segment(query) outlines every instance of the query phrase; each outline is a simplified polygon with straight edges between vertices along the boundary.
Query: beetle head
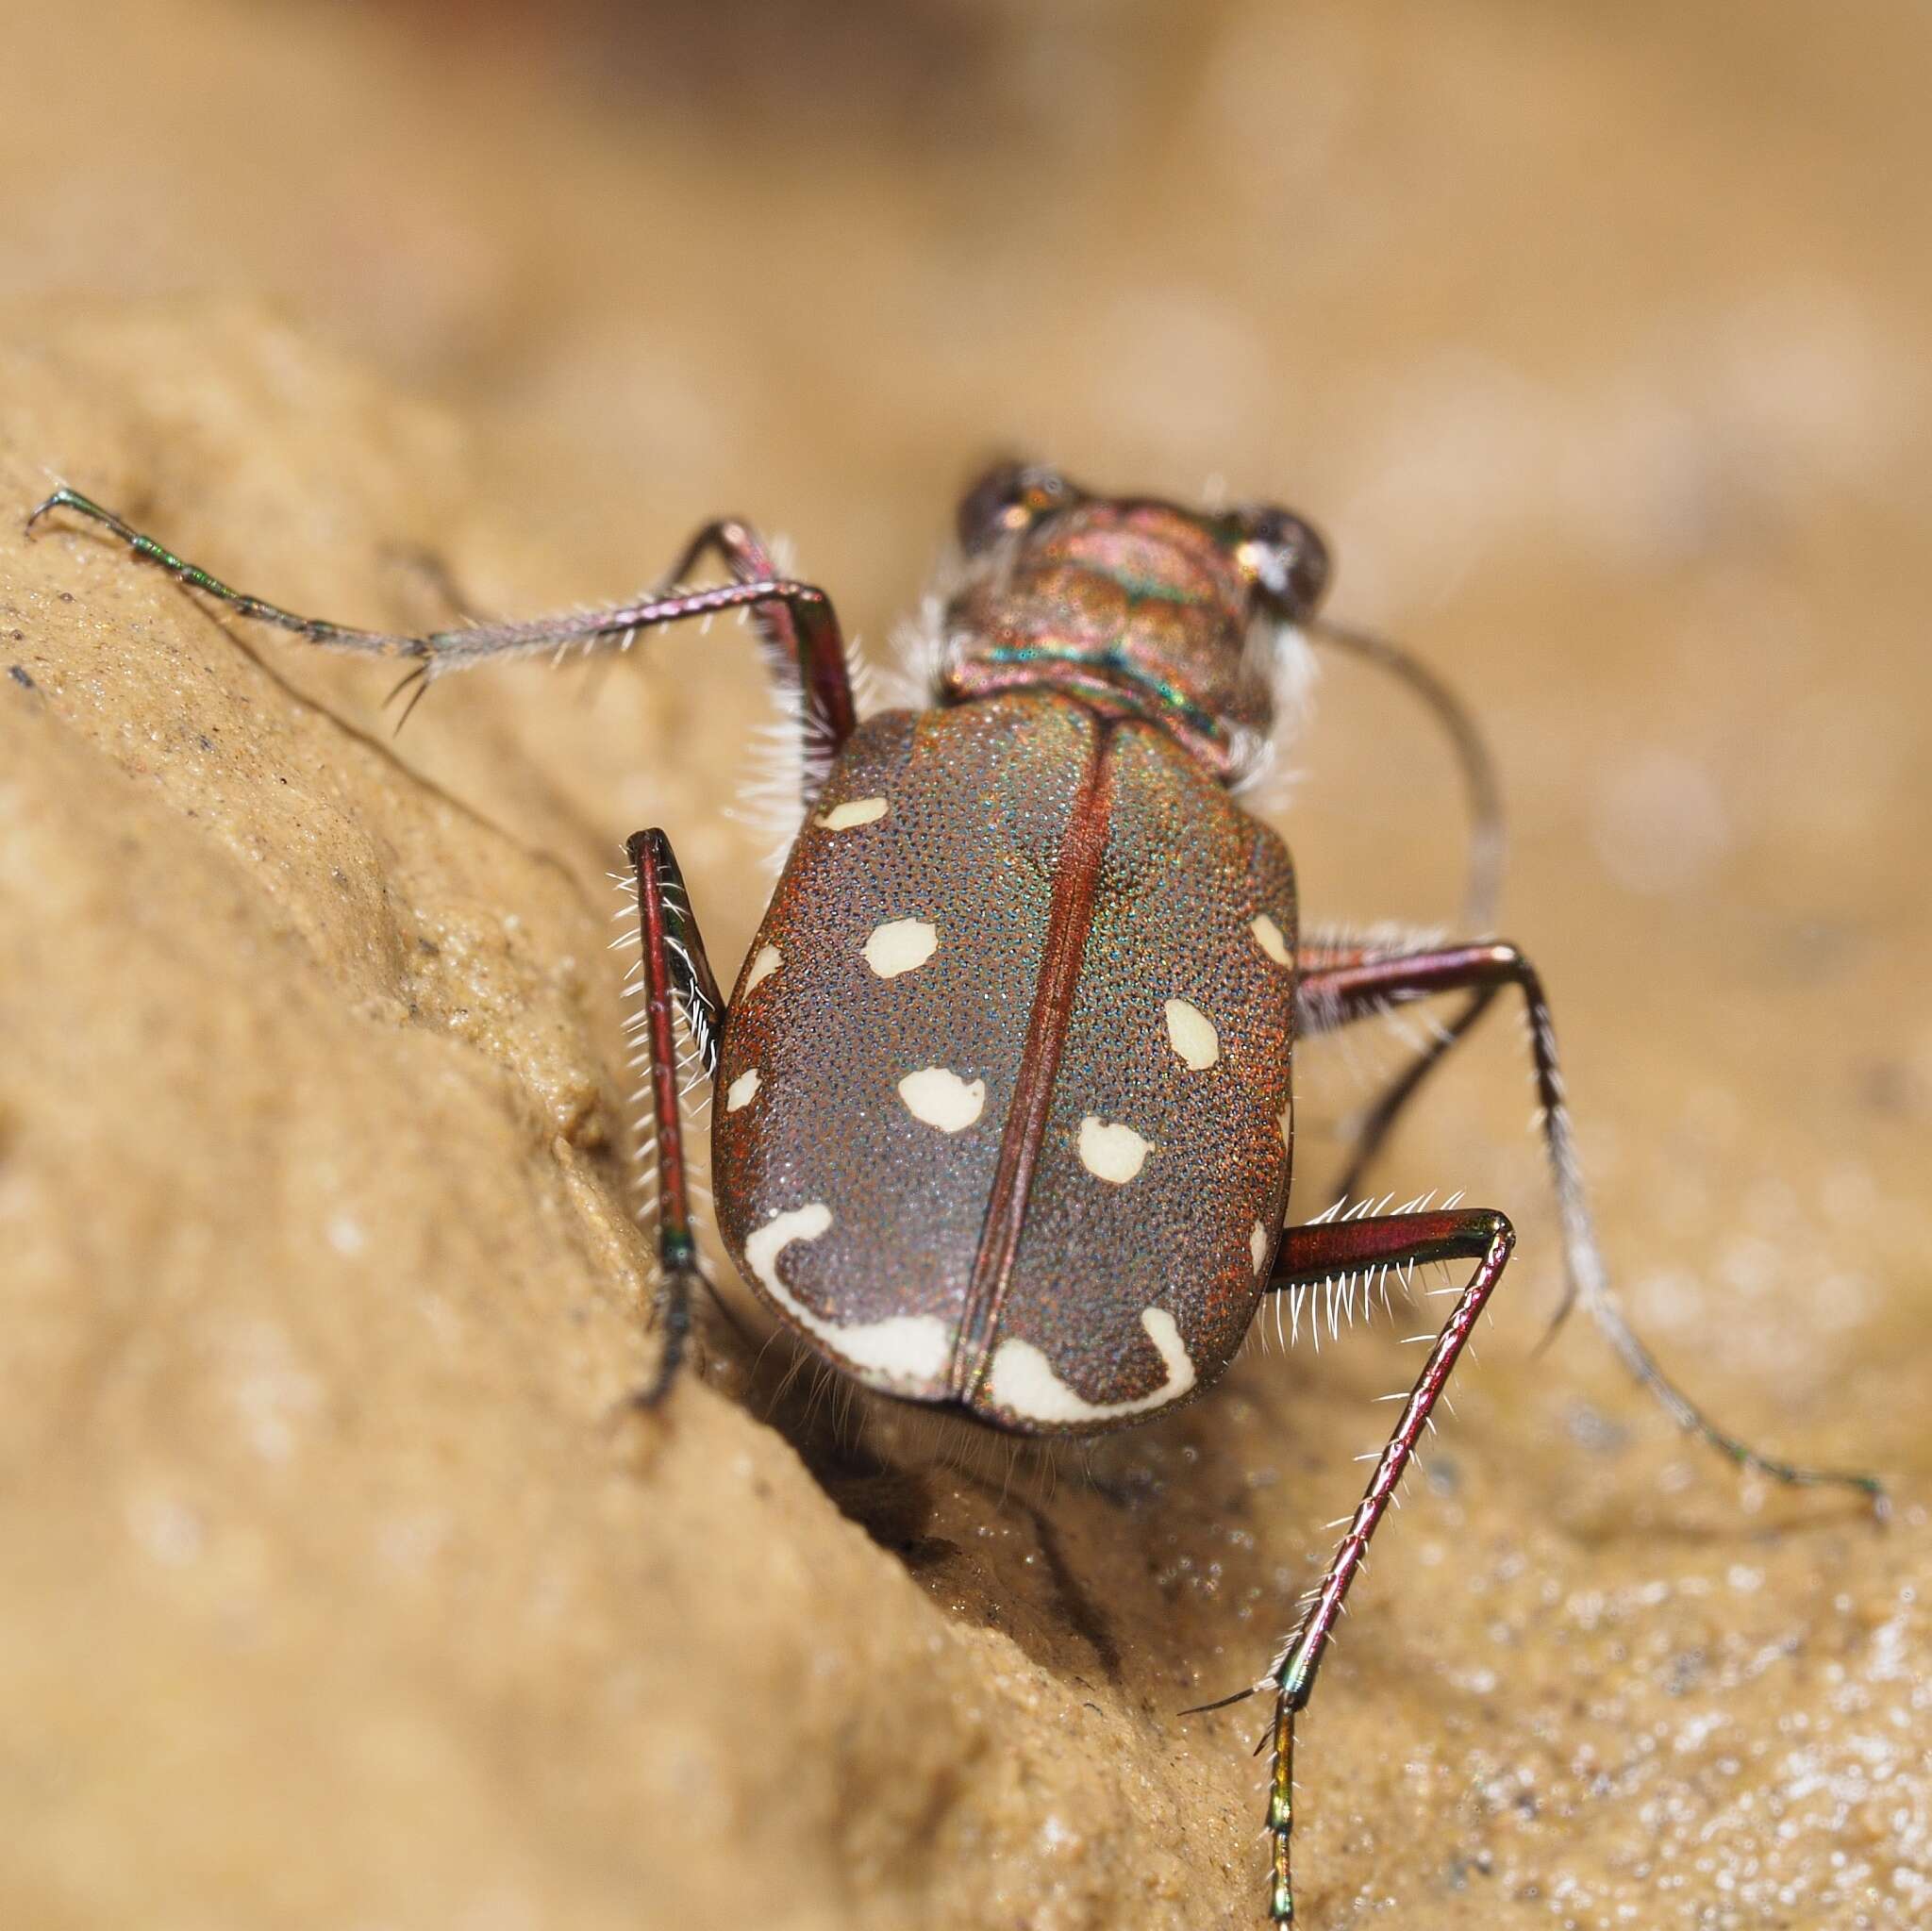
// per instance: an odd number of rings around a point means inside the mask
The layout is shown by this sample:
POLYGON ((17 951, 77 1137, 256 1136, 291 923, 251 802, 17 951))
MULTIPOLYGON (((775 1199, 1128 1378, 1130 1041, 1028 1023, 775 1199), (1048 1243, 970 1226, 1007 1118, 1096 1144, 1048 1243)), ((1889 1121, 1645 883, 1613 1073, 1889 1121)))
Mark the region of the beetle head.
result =
POLYGON ((1318 533, 1298 515, 1268 505, 1205 513, 1156 499, 1097 496, 1047 466, 1008 460, 990 469, 962 497, 957 517, 966 578, 947 609, 941 695, 952 702, 1024 687, 1052 689, 1114 713, 1142 715, 1171 730, 1224 781, 1239 781, 1256 768, 1273 729, 1284 633, 1312 614, 1327 584, 1328 554, 1318 533))

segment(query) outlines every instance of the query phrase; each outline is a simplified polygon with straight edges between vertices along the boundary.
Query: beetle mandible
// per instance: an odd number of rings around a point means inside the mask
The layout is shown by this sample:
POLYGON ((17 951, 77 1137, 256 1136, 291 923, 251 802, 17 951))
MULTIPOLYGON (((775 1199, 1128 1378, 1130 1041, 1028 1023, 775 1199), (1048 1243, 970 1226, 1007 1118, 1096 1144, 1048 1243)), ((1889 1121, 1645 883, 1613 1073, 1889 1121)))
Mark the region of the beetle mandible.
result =
POLYGON ((1273 1696, 1270 1917, 1295 1919, 1290 1864, 1294 1734, 1349 1588, 1516 1238, 1501 1212, 1456 1207, 1285 1223, 1292 1149, 1292 1044, 1413 1000, 1461 991, 1465 1004, 1369 1113, 1343 1193, 1429 1071, 1502 991, 1522 997, 1562 1235, 1568 1289, 1674 1418, 1733 1459, 1785 1483, 1847 1483, 1884 1507, 1874 1479, 1768 1459, 1714 1424, 1664 1374, 1613 1300, 1577 1167, 1548 1005, 1532 964, 1509 943, 1368 944, 1301 928, 1290 852, 1234 795, 1265 757, 1276 721, 1275 671, 1305 631, 1372 657, 1416 687, 1455 737, 1477 812, 1473 924, 1485 924, 1499 847, 1489 767, 1467 714, 1429 672, 1385 641, 1318 619, 1328 553, 1307 522, 1273 506, 1201 513, 1166 501, 1091 494, 1052 469, 1010 462, 992 469, 959 505, 960 584, 944 608, 931 707, 858 717, 844 643, 825 592, 782 574, 756 531, 732 518, 701 528, 655 592, 616 608, 406 638, 303 617, 230 588, 73 490, 58 490, 28 520, 66 508, 240 612, 331 647, 408 660, 410 703, 441 674, 502 658, 628 649, 646 629, 724 611, 747 610, 779 687, 797 700, 807 814, 729 1001, 712 972, 670 840, 655 827, 627 841, 643 955, 635 980, 655 1128, 663 1354, 644 1407, 672 1387, 702 1275, 687 1186, 675 1013, 714 1089, 713 1170, 721 1236, 758 1299, 807 1348, 868 1388, 1027 1437, 1116 1430, 1199 1397, 1223 1374, 1264 1297, 1339 1278, 1455 1260, 1470 1269, 1321 1582, 1254 1692, 1273 1696), (732 581, 694 590, 685 580, 709 553, 732 581))

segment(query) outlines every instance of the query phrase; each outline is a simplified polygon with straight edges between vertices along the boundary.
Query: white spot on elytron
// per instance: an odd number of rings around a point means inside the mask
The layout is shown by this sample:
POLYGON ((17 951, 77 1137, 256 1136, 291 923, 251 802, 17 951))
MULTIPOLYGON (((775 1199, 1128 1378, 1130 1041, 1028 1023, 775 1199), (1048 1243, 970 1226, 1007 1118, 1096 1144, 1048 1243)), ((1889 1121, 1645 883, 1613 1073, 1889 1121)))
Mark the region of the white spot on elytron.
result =
POLYGON ((780 1212, 748 1237, 745 1245, 745 1258, 757 1277, 777 1300, 788 1306, 796 1305, 776 1275, 774 1263, 780 1251, 796 1240, 820 1239, 832 1224, 832 1213, 824 1203, 811 1203, 798 1208, 780 1212))
POLYGON ((930 923, 909 918, 881 924, 873 930, 864 946, 864 958, 874 974, 883 978, 891 978, 923 966, 932 957, 937 946, 937 928, 930 923))
POLYGON ((824 828, 836 831, 854 828, 876 822, 886 816, 889 808, 889 800, 882 795, 845 802, 834 807, 817 818, 817 824, 824 828))
POLYGON ((1250 1241, 1250 1249, 1254 1270, 1258 1275, 1266 1260, 1268 1244, 1266 1228, 1263 1223, 1257 1220, 1254 1225, 1250 1241))
POLYGON ((1082 1120, 1076 1147, 1082 1164, 1096 1176, 1118 1186, 1131 1181, 1140 1174, 1151 1149, 1147 1140, 1131 1127, 1121 1124, 1109 1124, 1091 1115, 1082 1120))
POLYGON ((898 1092, 909 1111, 921 1122, 950 1134, 958 1132, 975 1124, 983 1111, 986 1090, 983 1078, 967 1082, 946 1067, 931 1067, 908 1074, 898 1082, 898 1092))
POLYGON ((1163 1007, 1168 1035, 1173 1050, 1190 1069, 1199 1071, 1214 1066, 1219 1057, 1218 1034, 1212 1023, 1194 1006, 1183 999, 1169 998, 1163 1007))
POLYGON ((735 1112, 750 1103, 759 1089, 761 1083, 759 1072, 754 1067, 731 1082, 726 1091, 726 1112, 735 1112))
POLYGON ((782 957, 776 947, 768 943, 761 948, 755 957, 745 980, 741 996, 747 994, 764 979, 778 970, 782 963, 782 957))
POLYGON ((1055 1423, 1092 1421, 1151 1410, 1173 1403, 1193 1387, 1197 1376, 1171 1314, 1151 1306, 1141 1311, 1141 1323, 1158 1351, 1166 1370, 1166 1382, 1149 1395, 1116 1403, 1097 1404, 1087 1401, 1059 1378, 1042 1350, 1019 1337, 1001 1340, 992 1357, 988 1387, 993 1404, 1033 1421, 1055 1423))
POLYGON ((897 1316, 873 1323, 841 1324, 816 1315, 794 1297, 777 1275, 776 1261, 781 1252, 794 1241, 818 1240, 832 1226, 832 1212, 823 1202, 778 1213, 746 1240, 743 1257, 770 1298, 804 1329, 826 1344, 844 1365, 901 1383, 930 1384, 942 1376, 949 1363, 953 1339, 946 1324, 936 1315, 897 1316))
POLYGON ((1257 945, 1264 955, 1275 964, 1286 967, 1291 964, 1291 957, 1279 925, 1265 912, 1257 916, 1251 923, 1250 929, 1257 945))

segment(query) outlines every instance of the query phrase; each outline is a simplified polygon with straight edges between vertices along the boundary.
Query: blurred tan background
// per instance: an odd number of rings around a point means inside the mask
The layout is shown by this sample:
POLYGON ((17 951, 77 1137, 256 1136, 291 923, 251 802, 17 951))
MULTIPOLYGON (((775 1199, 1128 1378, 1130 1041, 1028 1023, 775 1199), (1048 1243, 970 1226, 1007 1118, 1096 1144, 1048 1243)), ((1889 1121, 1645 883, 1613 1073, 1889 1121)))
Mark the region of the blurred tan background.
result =
MULTIPOLYGON (((10 18, 0 227, 0 508, 72 480, 264 595, 363 623, 444 622, 447 575, 478 608, 518 613, 631 592, 707 513, 738 509, 786 534, 874 657, 923 589, 972 465, 1017 446, 1105 486, 1281 499, 1323 524, 1340 559, 1335 608, 1410 639, 1479 707, 1502 761, 1513 837, 1505 921, 1550 985, 1611 1261, 1657 1349, 1737 1427, 1796 1455, 1885 1471, 1900 1511, 1882 1538, 1836 1499, 1745 1487, 1669 1432, 1579 1324, 1533 1361, 1557 1268, 1513 1022, 1493 1022, 1392 1149, 1390 1187, 1459 1186, 1513 1213, 1524 1242, 1453 1428, 1380 1544, 1306 1732, 1303 1895, 1310 1924, 1902 1927, 1932 1918, 1926 1522, 1932 1026, 1924 1002, 1932 494, 1926 19, 1911 7, 1150 4, 368 8, 170 0, 10 18)), ((28 543, 0 525, 0 1919, 25 1925, 1177 1926, 1255 1923, 1262 1888, 1250 1712, 1177 1720, 1264 1663, 1385 1425, 1415 1318, 1241 1365, 1224 1394, 1048 1479, 940 1468, 891 1427, 851 1429, 724 1330, 661 1426, 608 1420, 648 1365, 646 1252, 624 1214, 624 1108, 601 878, 628 829, 663 822, 690 863, 713 955, 733 970, 763 902, 759 835, 733 807, 763 707, 752 652, 726 628, 603 683, 527 672, 442 688, 393 741, 382 674, 262 640, 66 525, 28 543)), ((1401 696, 1342 664, 1326 678, 1290 815, 1310 919, 1449 916, 1462 831, 1446 756, 1401 696)), ((1307 1055, 1299 1213, 1319 1209, 1375 1049, 1307 1055)))

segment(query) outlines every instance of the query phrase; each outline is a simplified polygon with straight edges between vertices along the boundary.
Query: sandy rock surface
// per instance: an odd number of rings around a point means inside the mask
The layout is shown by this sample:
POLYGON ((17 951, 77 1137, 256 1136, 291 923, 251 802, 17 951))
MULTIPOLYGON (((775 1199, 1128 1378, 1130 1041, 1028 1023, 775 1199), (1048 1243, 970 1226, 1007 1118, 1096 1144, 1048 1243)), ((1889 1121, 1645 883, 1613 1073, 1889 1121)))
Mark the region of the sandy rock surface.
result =
MULTIPOLYGON (((1441 9, 1429 54, 1323 8, 1288 45, 1267 7, 1218 8, 1183 61, 1149 9, 1127 14, 1075 126, 1018 82, 1026 29, 1008 21, 981 152, 959 124, 832 131, 808 182, 767 125, 590 108, 511 52, 467 67, 368 17, 183 5, 22 24, 29 63, 94 76, 100 140, 0 220, 0 1922, 37 1926, 1204 1927, 1254 1923, 1261 1869, 1253 1710, 1178 1718, 1265 1662, 1380 1440, 1420 1317, 1244 1358, 1213 1401, 1058 1466, 942 1458, 893 1417, 858 1417, 720 1321, 662 1418, 618 1413, 653 1361, 647 1246, 632 1224, 608 870, 634 826, 672 828, 720 965, 734 969, 761 906, 760 833, 728 815, 762 709, 750 645, 727 625, 605 681, 521 670, 442 685, 396 737, 387 670, 330 658, 219 613, 70 520, 25 538, 16 515, 65 476, 250 591, 357 623, 426 628, 462 601, 518 614, 636 589, 701 514, 741 506, 783 524, 868 637, 911 599, 971 458, 1022 437, 1106 481, 1289 494, 1335 526, 1343 608, 1410 631, 1485 704, 1516 827, 1507 924, 1546 974, 1610 1258, 1657 1348, 1740 1431, 1809 1459, 1878 1468, 1899 1499, 1884 1535, 1840 1497, 1741 1485, 1650 1411, 1580 1323, 1532 1358, 1558 1278, 1514 1024, 1493 1022, 1392 1149, 1388 1186, 1458 1186, 1513 1214, 1524 1244, 1442 1438, 1377 1549, 1304 1734, 1303 1898, 1311 1924, 1906 1928, 1932 1921, 1928 924, 1927 419, 1907 120, 1874 111, 1924 37, 1854 53, 1801 31, 1600 44, 1482 6, 1441 9), (841 300, 685 298, 663 256, 758 222, 787 234, 841 300), (1617 127, 1614 165, 1562 135, 1617 127)), ((1442 756, 1397 698, 1338 668, 1291 817, 1313 917, 1441 916, 1460 832, 1442 756)), ((1307 1056, 1298 1213, 1325 1207, 1361 1070, 1338 1049, 1307 1056)), ((62 147, 55 107, 35 94, 7 135, 25 157, 62 147)))

